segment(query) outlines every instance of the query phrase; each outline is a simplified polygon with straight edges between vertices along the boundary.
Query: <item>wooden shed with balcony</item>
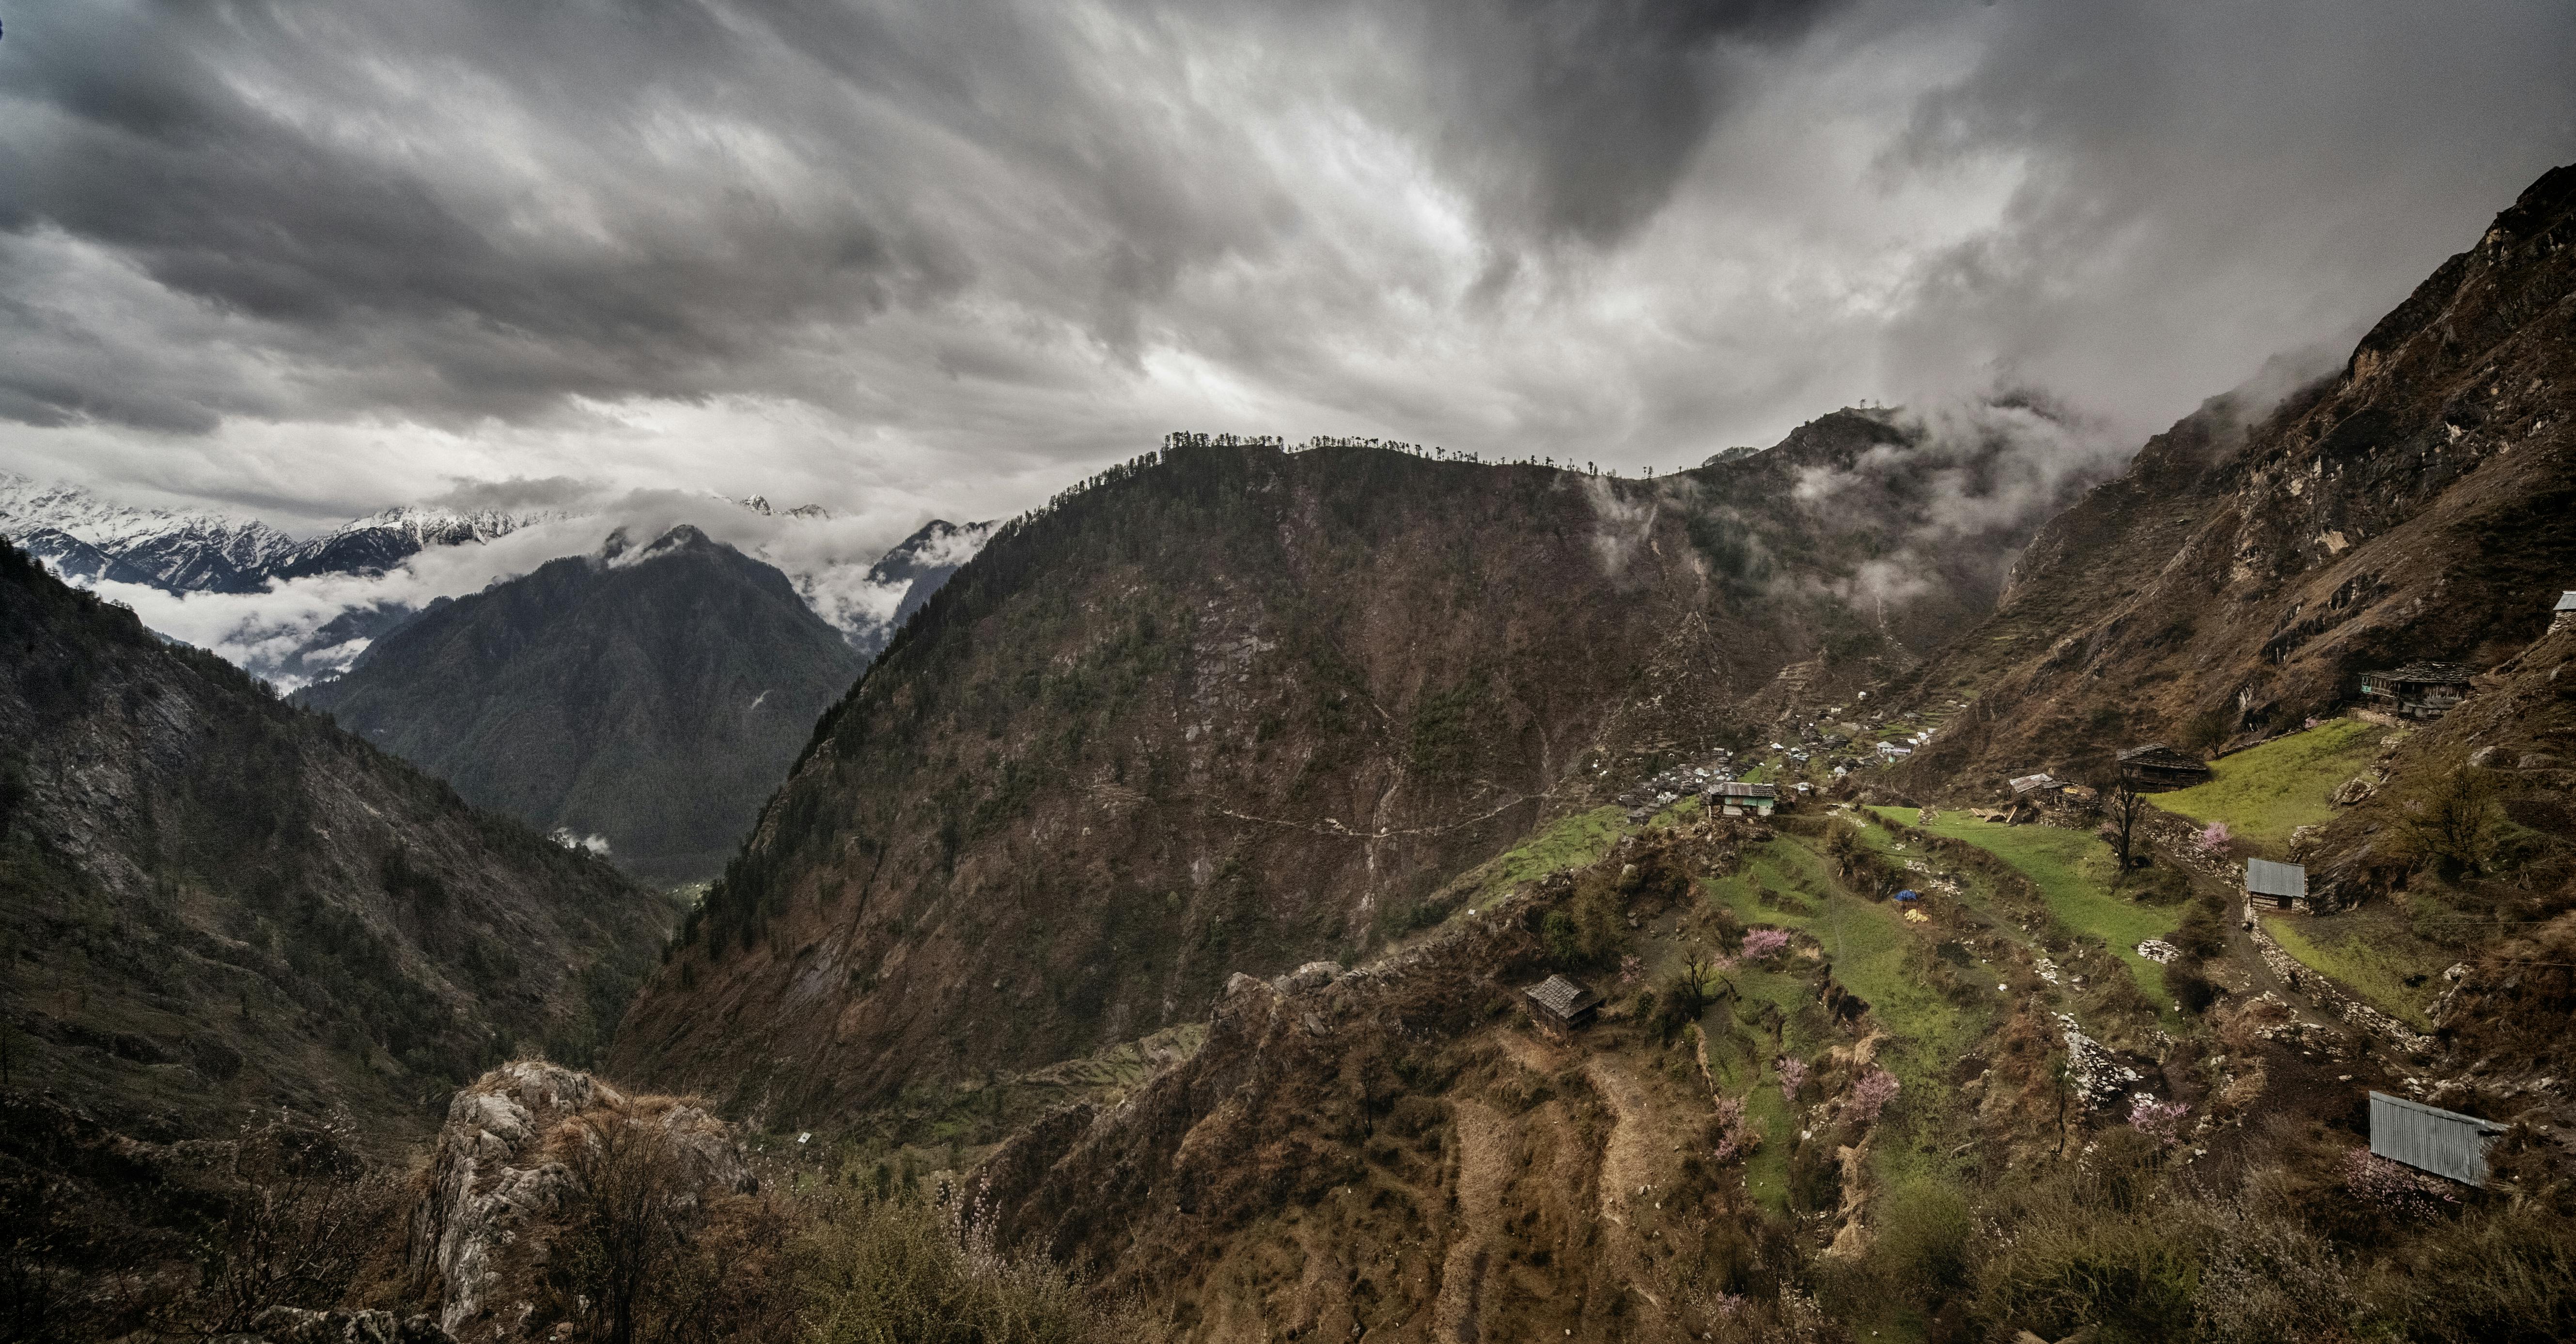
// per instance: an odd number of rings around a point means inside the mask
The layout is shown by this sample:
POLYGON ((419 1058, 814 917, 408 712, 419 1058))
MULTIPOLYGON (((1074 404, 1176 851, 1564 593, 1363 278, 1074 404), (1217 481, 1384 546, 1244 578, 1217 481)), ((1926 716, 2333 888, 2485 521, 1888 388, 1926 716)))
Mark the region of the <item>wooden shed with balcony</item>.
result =
POLYGON ((2417 662, 2393 670, 2364 673, 2361 679, 2361 694, 2400 718, 2437 719, 2459 704, 2470 692, 2472 672, 2466 667, 2450 663, 2417 662))
POLYGON ((2118 752, 2117 765, 2122 778, 2129 781, 2141 792, 2154 792, 2190 787, 2207 781, 2213 776, 2210 766, 2199 758, 2162 744, 2149 744, 2118 752))
POLYGON ((1603 1000, 1598 993, 1580 982, 1560 974, 1553 974, 1544 981, 1524 989, 1523 996, 1533 1021, 1544 1033, 1559 1041, 1570 1040, 1573 1034, 1593 1021, 1603 1000))

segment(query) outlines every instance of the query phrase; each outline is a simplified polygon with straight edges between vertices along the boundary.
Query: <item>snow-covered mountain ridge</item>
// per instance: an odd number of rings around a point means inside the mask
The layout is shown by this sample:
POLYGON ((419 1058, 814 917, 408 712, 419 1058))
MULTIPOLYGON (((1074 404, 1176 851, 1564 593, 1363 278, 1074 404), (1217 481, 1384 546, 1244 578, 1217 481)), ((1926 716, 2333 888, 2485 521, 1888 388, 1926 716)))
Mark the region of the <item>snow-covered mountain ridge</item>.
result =
POLYGON ((301 540, 263 522, 211 513, 142 508, 109 500, 83 488, 0 472, 0 535, 7 535, 65 579, 127 605, 164 636, 211 649, 249 671, 291 689, 344 672, 378 640, 438 599, 475 592, 566 556, 598 553, 604 535, 625 527, 653 537, 693 515, 720 539, 779 569, 811 608, 869 659, 885 646, 897 626, 980 548, 994 525, 933 520, 884 553, 865 545, 866 526, 813 504, 774 509, 765 497, 659 500, 651 513, 620 506, 592 511, 519 512, 397 505, 301 540))

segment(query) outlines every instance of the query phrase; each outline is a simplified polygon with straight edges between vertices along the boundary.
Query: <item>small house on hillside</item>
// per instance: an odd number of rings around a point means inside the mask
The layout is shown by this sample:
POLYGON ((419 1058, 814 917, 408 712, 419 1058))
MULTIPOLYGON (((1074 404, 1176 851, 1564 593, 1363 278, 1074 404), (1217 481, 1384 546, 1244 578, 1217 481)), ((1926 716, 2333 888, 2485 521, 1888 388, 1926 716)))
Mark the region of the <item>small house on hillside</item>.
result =
POLYGON ((2119 752, 2117 762, 2121 775, 2143 792, 2185 788, 2205 782, 2212 777, 2207 763, 2185 753, 2161 744, 2150 744, 2119 752))
POLYGON ((1725 781, 1710 785, 1706 797, 1707 805, 1717 809, 1727 816, 1757 815, 1766 817, 1772 814, 1779 801, 1777 786, 1769 783, 1748 783, 1740 781, 1725 781))
POLYGON ((2389 671, 2365 673, 2360 680, 2363 696, 2380 702, 2398 717, 2437 719, 2469 694, 2472 672, 2466 667, 2449 663, 2418 662, 2389 671))
POLYGON ((2553 611, 2553 619, 2548 629, 2551 634, 2572 623, 2576 623, 2576 590, 2563 591, 2553 611))
POLYGON ((2473 1186, 2482 1185, 2487 1175, 2486 1146, 2503 1128, 2492 1122, 2373 1090, 2368 1094, 2370 1151, 2377 1156, 2473 1186))
POLYGON ((1579 982, 1560 974, 1549 976, 1546 980, 1522 991, 1534 1024, 1552 1037, 1563 1041, 1593 1020, 1602 1001, 1601 995, 1579 982))
POLYGON ((2247 901, 2285 910, 2304 908, 2307 898, 2307 876, 2303 865, 2283 863, 2260 859, 2248 859, 2244 884, 2247 901))

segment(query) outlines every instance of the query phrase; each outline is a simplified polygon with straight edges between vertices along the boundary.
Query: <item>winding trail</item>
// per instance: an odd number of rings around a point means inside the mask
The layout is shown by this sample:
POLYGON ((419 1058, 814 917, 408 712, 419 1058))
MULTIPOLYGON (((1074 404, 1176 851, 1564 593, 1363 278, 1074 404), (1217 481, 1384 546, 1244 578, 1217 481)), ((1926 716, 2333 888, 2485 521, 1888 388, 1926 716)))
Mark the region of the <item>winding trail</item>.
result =
POLYGON ((1434 1339, 1459 1344, 1478 1344, 1483 1282, 1490 1258, 1489 1243, 1499 1228, 1501 1196, 1508 1174, 1508 1155, 1516 1138, 1516 1127, 1483 1103, 1464 1099, 1453 1102, 1453 1117, 1460 1149, 1457 1188, 1459 1227, 1447 1253, 1434 1312, 1434 1339))

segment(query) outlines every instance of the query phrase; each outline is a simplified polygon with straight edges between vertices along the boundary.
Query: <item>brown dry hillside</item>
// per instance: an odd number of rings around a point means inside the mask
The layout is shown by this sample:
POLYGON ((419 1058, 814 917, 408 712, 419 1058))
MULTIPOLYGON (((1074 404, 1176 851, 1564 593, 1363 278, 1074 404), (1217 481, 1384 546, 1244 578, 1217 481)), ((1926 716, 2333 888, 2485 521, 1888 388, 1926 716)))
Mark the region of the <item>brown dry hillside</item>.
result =
POLYGON ((1645 760, 1744 738, 1802 699, 1885 677, 1989 604, 2009 556, 2050 499, 2024 491, 1973 531, 1945 531, 1927 578, 1882 606, 1869 567, 1921 544, 1945 500, 1997 495, 2002 440, 1943 438, 1885 412, 1838 412, 1762 454, 1648 482, 1365 449, 1181 448, 1131 465, 999 535, 913 622, 834 711, 634 1012, 615 1052, 621 1074, 661 1086, 713 1092, 756 1114, 818 1114, 885 1098, 908 1082, 1040 1064, 1195 1018, 1232 971, 1265 972, 1365 948, 1443 883, 1546 820, 1594 804, 1645 760))
POLYGON ((2358 672, 2426 658, 2491 665, 2539 635, 2556 594, 2576 577, 2576 165, 2545 174, 2468 250, 2448 260, 2359 344, 2342 374, 2297 394, 2252 426, 2231 398, 2216 399, 2145 445, 2127 475, 2099 487, 2036 536, 1996 612, 1919 672, 1917 698, 1974 697, 1941 741, 1913 758, 1899 777, 1924 795, 1982 794, 2010 774, 2045 768, 2096 776, 2116 748, 2154 740, 2203 747, 2279 731, 2354 695, 2358 672))

